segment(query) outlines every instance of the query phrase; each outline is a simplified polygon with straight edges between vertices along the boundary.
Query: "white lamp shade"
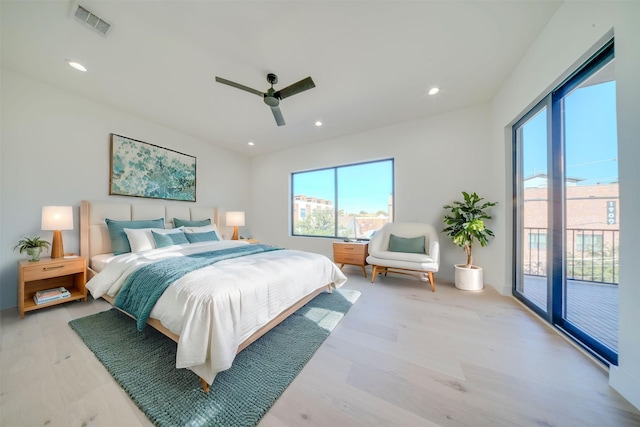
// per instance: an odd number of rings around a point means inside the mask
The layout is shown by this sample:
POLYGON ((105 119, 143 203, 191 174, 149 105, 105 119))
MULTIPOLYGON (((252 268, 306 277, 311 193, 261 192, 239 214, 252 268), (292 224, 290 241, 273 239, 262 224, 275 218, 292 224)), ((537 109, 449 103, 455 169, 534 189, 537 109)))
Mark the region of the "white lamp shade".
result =
POLYGON ((226 215, 226 222, 227 226, 244 226, 245 224, 245 213, 243 212, 227 212, 226 215))
POLYGON ((42 215, 41 230, 73 230, 73 212, 71 206, 44 206, 42 209, 42 215))

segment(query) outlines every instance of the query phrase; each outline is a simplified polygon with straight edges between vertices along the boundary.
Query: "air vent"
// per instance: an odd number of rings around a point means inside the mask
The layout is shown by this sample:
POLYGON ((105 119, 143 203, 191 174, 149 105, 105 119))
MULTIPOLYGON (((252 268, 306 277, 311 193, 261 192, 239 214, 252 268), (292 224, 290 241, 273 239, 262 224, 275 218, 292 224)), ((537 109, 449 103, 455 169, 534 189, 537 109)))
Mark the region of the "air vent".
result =
POLYGON ((82 6, 78 5, 74 15, 76 19, 77 19, 90 27, 101 34, 106 36, 107 33, 111 25, 88 10, 82 6))

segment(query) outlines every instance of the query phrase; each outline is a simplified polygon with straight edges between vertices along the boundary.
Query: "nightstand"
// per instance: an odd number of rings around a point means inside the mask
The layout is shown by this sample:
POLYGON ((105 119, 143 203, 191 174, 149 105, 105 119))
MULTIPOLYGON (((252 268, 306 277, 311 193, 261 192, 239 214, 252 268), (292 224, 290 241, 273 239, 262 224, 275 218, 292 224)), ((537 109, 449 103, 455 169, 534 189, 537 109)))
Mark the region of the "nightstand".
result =
POLYGON ((25 312, 77 300, 87 301, 87 292, 85 287, 86 279, 86 259, 82 257, 74 258, 42 258, 36 262, 30 262, 26 260, 20 260, 18 264, 18 305, 20 317, 24 318, 25 312), (33 298, 34 294, 38 291, 50 289, 64 286, 70 293, 69 297, 41 304, 36 304, 33 298))
POLYGON ((339 265, 341 270, 345 264, 356 265, 361 267, 363 272, 363 276, 367 277, 365 266, 367 265, 366 258, 368 254, 368 242, 334 242, 333 245, 334 262, 339 265))
POLYGON ((251 244, 257 244, 261 242, 257 239, 249 238, 245 238, 247 239, 238 239, 241 241, 245 241, 251 244))

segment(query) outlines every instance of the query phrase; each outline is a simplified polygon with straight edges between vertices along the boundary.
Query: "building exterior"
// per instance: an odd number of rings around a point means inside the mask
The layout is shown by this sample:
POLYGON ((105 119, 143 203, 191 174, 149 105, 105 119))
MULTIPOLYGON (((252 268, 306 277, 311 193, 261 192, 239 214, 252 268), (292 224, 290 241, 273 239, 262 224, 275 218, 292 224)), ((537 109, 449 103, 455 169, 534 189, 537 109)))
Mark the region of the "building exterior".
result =
MULTIPOLYGON (((567 278, 610 283, 618 283, 619 245, 619 223, 618 218, 619 200, 618 183, 585 186, 575 185, 566 185, 565 196, 567 203, 567 210, 565 214, 566 228, 565 245, 567 253, 567 278)), ((547 248, 551 243, 548 233, 548 223, 547 210, 549 201, 548 189, 543 187, 524 186, 524 232, 522 242, 523 259, 525 260, 524 274, 545 275, 547 262, 547 248)))
MULTIPOLYGON (((368 239, 387 223, 392 222, 393 202, 393 198, 390 194, 388 200, 387 213, 385 214, 379 212, 373 213, 366 213, 362 212, 358 214, 345 213, 341 209, 338 213, 337 224, 337 236, 351 238, 368 239)), ((293 219, 294 229, 305 234, 299 226, 306 220, 311 218, 315 211, 316 217, 323 216, 316 214, 321 213, 328 214, 330 217, 335 218, 335 207, 332 201, 311 196, 301 195, 294 195, 293 200, 293 219)), ((328 235, 323 230, 311 229, 307 229, 307 233, 314 235, 328 235)))
POLYGON ((304 195, 295 195, 293 201, 293 218, 294 222, 304 220, 315 210, 334 210, 333 201, 314 197, 308 197, 304 195))

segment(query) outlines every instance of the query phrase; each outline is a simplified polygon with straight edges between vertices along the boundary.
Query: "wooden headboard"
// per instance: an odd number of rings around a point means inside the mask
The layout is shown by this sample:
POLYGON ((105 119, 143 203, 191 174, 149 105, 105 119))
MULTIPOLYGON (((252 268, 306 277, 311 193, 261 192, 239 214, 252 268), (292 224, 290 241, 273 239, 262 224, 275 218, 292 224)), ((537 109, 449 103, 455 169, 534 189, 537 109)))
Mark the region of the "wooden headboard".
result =
POLYGON ((99 201, 95 202, 82 200, 80 210, 80 255, 86 258, 89 267, 91 258, 97 255, 111 253, 111 243, 105 219, 108 218, 121 221, 140 220, 146 220, 164 218, 166 227, 173 228, 173 218, 197 220, 211 219, 212 223, 220 228, 218 220, 218 207, 201 207, 193 205, 182 204, 120 203, 99 201))

